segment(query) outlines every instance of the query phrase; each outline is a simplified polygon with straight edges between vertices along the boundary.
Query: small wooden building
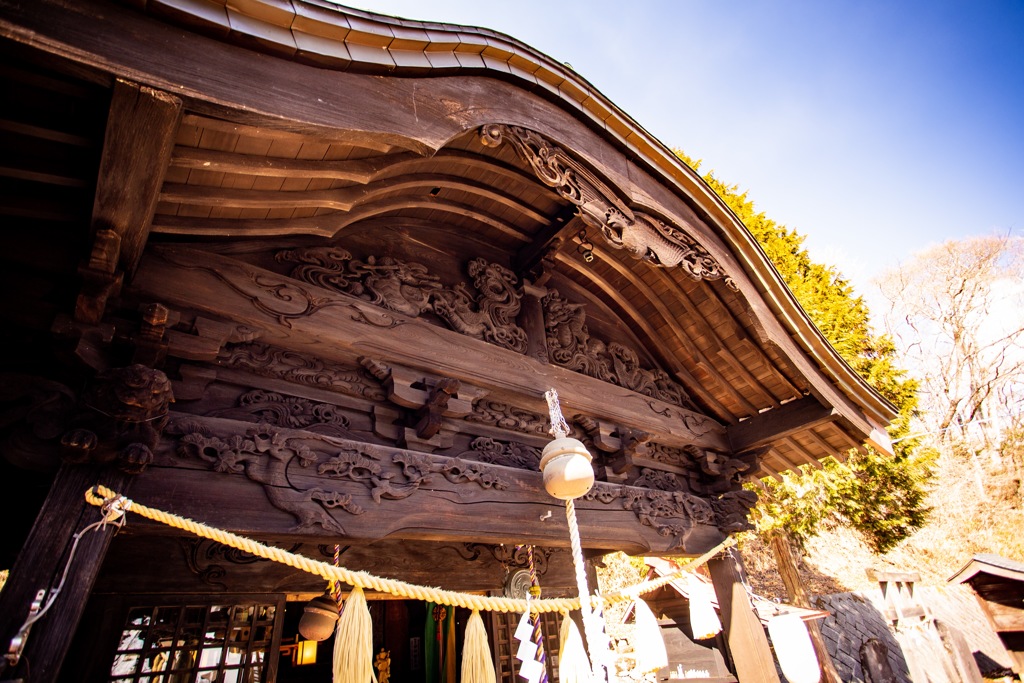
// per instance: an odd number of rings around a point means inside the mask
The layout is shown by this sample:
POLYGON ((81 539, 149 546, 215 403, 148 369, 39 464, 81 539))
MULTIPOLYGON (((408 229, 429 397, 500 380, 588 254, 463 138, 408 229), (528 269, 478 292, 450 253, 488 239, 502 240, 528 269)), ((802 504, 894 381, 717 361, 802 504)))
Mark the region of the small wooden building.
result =
POLYGON ((949 583, 965 583, 971 587, 992 629, 999 637, 1013 661, 1013 670, 1019 677, 1024 675, 1024 564, 995 554, 977 554, 949 579, 949 583))
MULTIPOLYGON (((0 643, 8 654, 0 680, 141 681, 179 661, 191 680, 302 680, 280 656, 305 601, 324 592, 324 580, 129 514, 124 528, 75 535, 100 518, 83 495, 98 482, 142 504, 296 552, 416 584, 484 594, 501 591, 532 547, 545 596, 576 593, 563 507, 543 489, 538 456, 551 437, 545 392, 555 388, 573 434, 593 453, 597 485, 575 504, 585 554, 700 555, 743 528, 756 497, 741 484, 867 444, 888 450, 885 428, 895 411, 846 365, 809 321, 747 230, 694 172, 572 69, 494 30, 382 17, 319 0, 0 0, 0 212, 4 219, 0 402, 5 533, 1 563, 12 571, 0 598, 0 643)), ((371 597, 378 646, 392 651, 392 681, 426 681, 421 638, 430 615, 420 603, 371 597)), ((493 614, 490 629, 502 681, 516 680, 508 633, 515 615, 493 614)), ((757 667, 757 651, 740 647, 733 657, 757 667)))

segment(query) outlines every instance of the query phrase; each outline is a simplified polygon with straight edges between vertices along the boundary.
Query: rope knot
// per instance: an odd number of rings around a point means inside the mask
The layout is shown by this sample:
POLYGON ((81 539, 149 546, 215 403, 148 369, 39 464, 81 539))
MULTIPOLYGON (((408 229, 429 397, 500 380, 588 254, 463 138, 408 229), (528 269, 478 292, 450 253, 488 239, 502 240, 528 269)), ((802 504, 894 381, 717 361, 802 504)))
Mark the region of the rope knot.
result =
POLYGON ((104 516, 103 521, 104 524, 114 524, 119 528, 124 526, 126 519, 123 515, 131 508, 132 502, 131 500, 122 495, 117 495, 103 501, 101 505, 101 510, 104 516))

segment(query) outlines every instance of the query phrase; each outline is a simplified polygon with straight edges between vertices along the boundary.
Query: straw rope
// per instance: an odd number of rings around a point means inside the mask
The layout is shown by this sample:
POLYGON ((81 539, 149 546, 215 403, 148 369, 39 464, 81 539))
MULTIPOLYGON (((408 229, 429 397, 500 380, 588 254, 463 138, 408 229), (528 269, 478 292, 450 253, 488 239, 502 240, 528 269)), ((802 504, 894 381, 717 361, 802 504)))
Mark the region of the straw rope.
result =
MULTIPOLYGON (((98 485, 85 491, 85 501, 92 505, 134 513, 151 520, 159 522, 223 544, 259 557, 281 563, 331 581, 336 581, 396 596, 471 609, 509 613, 538 612, 566 612, 580 608, 580 598, 519 599, 479 596, 421 586, 375 576, 363 571, 354 571, 271 546, 176 515, 142 505, 125 497, 102 485, 98 485)), ((684 576, 689 570, 706 562, 723 550, 734 544, 735 540, 730 537, 703 555, 689 562, 676 573, 601 596, 605 602, 631 600, 637 595, 653 590, 684 576)))
POLYGON ((573 499, 565 500, 566 511, 577 584, 581 605, 581 613, 586 636, 591 655, 591 665, 594 677, 598 681, 607 681, 607 649, 608 639, 605 633, 603 621, 600 617, 600 613, 592 610, 592 597, 589 593, 585 574, 584 561, 573 499))

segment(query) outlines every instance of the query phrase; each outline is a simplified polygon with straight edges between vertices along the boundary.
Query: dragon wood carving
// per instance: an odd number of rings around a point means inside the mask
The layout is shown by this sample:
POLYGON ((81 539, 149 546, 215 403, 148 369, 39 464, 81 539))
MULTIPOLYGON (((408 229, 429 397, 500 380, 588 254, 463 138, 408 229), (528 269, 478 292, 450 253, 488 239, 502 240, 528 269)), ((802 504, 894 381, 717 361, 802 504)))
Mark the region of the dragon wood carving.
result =
POLYGON ((498 147, 504 142, 511 144, 519 156, 530 165, 538 179, 577 207, 580 218, 588 225, 598 230, 612 247, 625 250, 635 258, 646 260, 661 267, 679 267, 694 280, 722 280, 730 289, 738 290, 736 283, 725 274, 717 260, 686 231, 642 212, 632 211, 609 186, 563 150, 549 142, 536 132, 521 127, 498 124, 489 124, 481 128, 480 139, 485 146, 498 147))
POLYGON ((526 353, 528 336, 514 321, 519 312, 522 295, 516 288, 518 280, 509 269, 481 258, 471 260, 467 267, 475 293, 463 282, 451 287, 445 286, 421 264, 402 260, 389 256, 378 257, 370 256, 364 261, 354 260, 349 252, 336 246, 280 250, 275 256, 279 262, 296 264, 289 273, 290 277, 357 297, 378 306, 412 317, 431 313, 457 332, 492 343, 519 353, 526 353))
POLYGON ((332 533, 345 534, 344 529, 333 516, 332 510, 339 509, 354 515, 364 514, 365 510, 354 501, 351 493, 344 493, 331 486, 331 481, 348 481, 364 486, 373 502, 379 505, 384 499, 399 500, 414 494, 436 474, 455 484, 470 483, 485 489, 507 489, 508 483, 488 465, 398 450, 306 432, 295 435, 265 423, 249 427, 243 436, 236 434, 223 438, 212 434, 207 426, 191 420, 182 420, 174 425, 174 431, 180 434, 178 452, 180 456, 205 461, 217 472, 246 475, 250 480, 262 485, 269 501, 275 507, 294 516, 297 522, 292 531, 309 530, 317 526, 332 533), (294 486, 289 472, 292 467, 307 471, 323 484, 303 489, 294 486))

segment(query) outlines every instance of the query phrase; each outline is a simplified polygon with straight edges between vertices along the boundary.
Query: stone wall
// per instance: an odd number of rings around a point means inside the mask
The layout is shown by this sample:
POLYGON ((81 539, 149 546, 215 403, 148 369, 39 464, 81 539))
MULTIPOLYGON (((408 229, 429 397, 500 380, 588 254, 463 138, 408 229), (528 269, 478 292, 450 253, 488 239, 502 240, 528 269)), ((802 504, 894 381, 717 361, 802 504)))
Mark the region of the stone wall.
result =
POLYGON ((970 588, 966 586, 953 585, 945 587, 914 587, 914 601, 926 608, 926 619, 911 619, 897 625, 889 622, 884 614, 885 604, 880 590, 818 596, 813 599, 816 606, 832 614, 820 622, 822 632, 837 670, 845 683, 870 683, 862 667, 860 652, 863 644, 873 638, 885 645, 895 681, 902 683, 932 683, 948 680, 957 680, 955 662, 941 660, 945 654, 932 626, 937 621, 959 633, 982 674, 995 676, 1006 671, 1012 662, 997 636, 990 627, 970 588))

